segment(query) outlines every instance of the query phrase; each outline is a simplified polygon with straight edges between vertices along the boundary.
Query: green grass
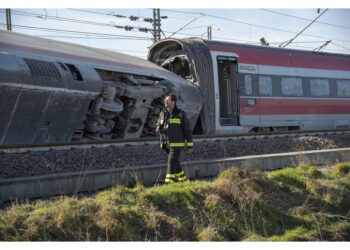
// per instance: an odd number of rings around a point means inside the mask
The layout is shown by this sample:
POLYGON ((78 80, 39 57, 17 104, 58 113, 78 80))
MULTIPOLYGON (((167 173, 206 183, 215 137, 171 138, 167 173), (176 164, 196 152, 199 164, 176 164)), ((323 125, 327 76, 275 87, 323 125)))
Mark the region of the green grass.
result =
POLYGON ((337 163, 334 167, 334 174, 339 175, 346 175, 350 174, 350 162, 345 162, 341 163, 337 163))
POLYGON ((80 199, 69 197, 62 197, 55 201, 40 201, 30 204, 14 205, 8 209, 0 211, 0 241, 199 241, 306 241, 329 240, 339 241, 350 240, 350 184, 349 163, 338 163, 328 172, 320 172, 314 166, 301 165, 271 172, 250 172, 233 168, 222 172, 213 182, 195 181, 146 188, 140 185, 133 188, 117 186, 97 194, 93 197, 80 199))

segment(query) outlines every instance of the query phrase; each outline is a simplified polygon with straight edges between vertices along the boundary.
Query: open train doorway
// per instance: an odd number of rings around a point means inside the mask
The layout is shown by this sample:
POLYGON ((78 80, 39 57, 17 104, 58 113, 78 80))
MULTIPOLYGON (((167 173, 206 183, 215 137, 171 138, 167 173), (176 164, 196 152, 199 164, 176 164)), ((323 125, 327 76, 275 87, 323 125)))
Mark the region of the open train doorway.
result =
POLYGON ((236 58, 235 57, 217 56, 218 78, 219 102, 220 109, 219 120, 221 126, 238 126, 239 123, 238 118, 239 103, 238 90, 237 64, 236 58))

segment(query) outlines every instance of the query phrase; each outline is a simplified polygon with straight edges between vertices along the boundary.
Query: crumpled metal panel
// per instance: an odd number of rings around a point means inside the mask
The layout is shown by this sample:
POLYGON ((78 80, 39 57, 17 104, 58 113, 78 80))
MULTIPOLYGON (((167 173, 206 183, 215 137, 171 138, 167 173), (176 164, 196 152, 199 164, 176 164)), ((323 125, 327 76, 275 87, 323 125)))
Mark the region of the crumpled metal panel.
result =
POLYGON ((182 78, 146 60, 110 51, 36 37, 0 30, 0 107, 0 145, 64 142, 83 139, 136 138, 153 134, 157 113, 161 105, 158 101, 166 94, 177 94, 179 98, 178 106, 187 112, 192 128, 196 123, 202 104, 202 97, 198 88, 182 78), (111 74, 117 78, 108 78, 108 74, 111 74), (107 79, 101 77, 105 72, 107 79), (75 72, 80 77, 75 77, 75 72))
POLYGON ((59 142, 70 141, 76 129, 80 127, 85 117, 91 100, 82 95, 68 95, 64 93, 59 93, 47 92, 36 90, 22 89, 2 86, 0 89, 0 97, 1 103, 0 114, 1 118, 0 127, 0 145, 5 145, 26 144, 48 142, 59 142))

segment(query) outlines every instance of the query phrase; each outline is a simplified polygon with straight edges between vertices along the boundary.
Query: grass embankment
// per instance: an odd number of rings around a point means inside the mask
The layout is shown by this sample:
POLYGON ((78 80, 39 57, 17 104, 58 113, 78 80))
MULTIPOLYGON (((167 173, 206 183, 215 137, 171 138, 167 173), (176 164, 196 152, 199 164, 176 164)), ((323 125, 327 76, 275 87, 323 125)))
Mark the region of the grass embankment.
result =
POLYGON ((270 241, 316 241, 320 240, 339 241, 350 241, 350 163, 343 163, 335 166, 330 172, 322 173, 312 166, 300 165, 296 168, 291 168, 270 172, 246 172, 236 169, 231 169, 224 172, 213 182, 196 181, 185 183, 179 183, 149 188, 138 186, 134 188, 116 187, 98 194, 92 198, 79 199, 66 197, 56 201, 40 201, 33 204, 16 205, 6 210, 0 212, 0 241, 7 241, 49 241, 89 240, 114 241, 270 241))

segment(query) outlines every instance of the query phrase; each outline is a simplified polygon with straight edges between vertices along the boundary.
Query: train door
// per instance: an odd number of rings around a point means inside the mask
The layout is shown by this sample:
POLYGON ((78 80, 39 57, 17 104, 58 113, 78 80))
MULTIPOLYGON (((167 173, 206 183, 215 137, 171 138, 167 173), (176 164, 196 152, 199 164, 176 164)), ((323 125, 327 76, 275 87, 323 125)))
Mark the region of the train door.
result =
POLYGON ((238 89, 237 64, 236 58, 232 57, 218 56, 217 58, 218 72, 218 78, 219 102, 219 121, 221 126, 238 126, 238 110, 239 106, 238 89))

